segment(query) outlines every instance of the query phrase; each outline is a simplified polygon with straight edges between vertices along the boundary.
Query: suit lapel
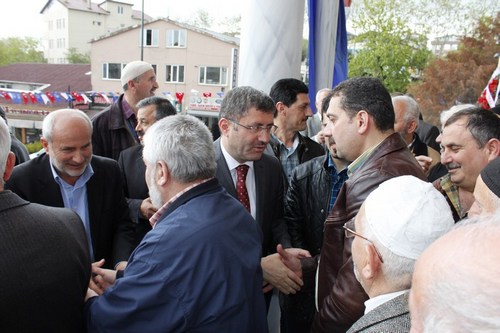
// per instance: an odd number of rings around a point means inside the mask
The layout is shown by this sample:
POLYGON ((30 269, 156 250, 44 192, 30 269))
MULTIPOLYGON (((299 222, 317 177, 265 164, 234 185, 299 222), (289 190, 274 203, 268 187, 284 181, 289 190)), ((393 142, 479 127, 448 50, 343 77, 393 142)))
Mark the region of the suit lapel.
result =
POLYGON ((223 154, 222 153, 220 145, 220 139, 217 139, 214 144, 215 152, 217 163, 217 169, 216 176, 220 183, 226 190, 229 194, 236 198, 237 198, 236 189, 229 169, 223 154))
POLYGON ((264 214, 263 209, 265 203, 263 201, 264 199, 262 193, 264 193, 266 184, 269 184, 268 178, 269 174, 266 172, 264 162, 263 164, 262 159, 254 162, 255 191, 256 199, 256 220, 260 225, 264 221, 263 214, 264 214))
MULTIPOLYGON (((106 192, 105 188, 101 185, 107 183, 102 179, 102 175, 100 172, 99 167, 94 165, 95 158, 92 158, 91 164, 93 169, 94 173, 88 181, 86 185, 87 193, 87 197, 89 220, 91 232, 92 242, 94 244, 99 244, 98 236, 102 233, 99 232, 99 226, 97 222, 100 218, 99 213, 101 211, 100 206, 102 202, 102 199, 106 192)), ((111 207, 109 208, 113 209, 116 207, 111 207)), ((94 245, 94 247, 94 253, 96 250, 94 245)))
POLYGON ((44 153, 41 158, 41 171, 37 180, 41 184, 39 188, 43 189, 43 197, 47 199, 42 199, 40 202, 47 205, 57 207, 64 207, 64 203, 60 187, 56 182, 53 177, 52 170, 50 166, 50 160, 49 155, 44 153))

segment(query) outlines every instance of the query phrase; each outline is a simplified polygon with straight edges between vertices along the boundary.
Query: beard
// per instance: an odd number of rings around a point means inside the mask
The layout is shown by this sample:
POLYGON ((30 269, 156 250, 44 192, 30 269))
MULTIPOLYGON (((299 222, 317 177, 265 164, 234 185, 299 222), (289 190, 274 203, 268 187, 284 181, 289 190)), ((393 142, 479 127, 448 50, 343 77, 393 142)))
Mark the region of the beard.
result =
POLYGON ((148 183, 149 195, 152 203, 155 208, 157 209, 161 208, 164 204, 164 202, 162 198, 161 193, 158 188, 155 181, 154 176, 154 172, 149 172, 148 178, 149 182, 146 183, 148 183))

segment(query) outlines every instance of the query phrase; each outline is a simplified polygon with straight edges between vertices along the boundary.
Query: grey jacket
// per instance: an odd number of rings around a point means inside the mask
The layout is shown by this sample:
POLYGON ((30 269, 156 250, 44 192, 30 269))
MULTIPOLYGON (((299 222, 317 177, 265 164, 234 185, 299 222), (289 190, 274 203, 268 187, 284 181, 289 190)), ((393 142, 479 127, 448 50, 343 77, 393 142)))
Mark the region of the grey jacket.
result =
POLYGON ((408 292, 407 292, 377 307, 366 314, 353 324, 353 326, 346 332, 350 333, 361 332, 367 333, 371 332, 376 333, 386 332, 395 333, 405 333, 410 331, 410 317, 408 305, 408 292))

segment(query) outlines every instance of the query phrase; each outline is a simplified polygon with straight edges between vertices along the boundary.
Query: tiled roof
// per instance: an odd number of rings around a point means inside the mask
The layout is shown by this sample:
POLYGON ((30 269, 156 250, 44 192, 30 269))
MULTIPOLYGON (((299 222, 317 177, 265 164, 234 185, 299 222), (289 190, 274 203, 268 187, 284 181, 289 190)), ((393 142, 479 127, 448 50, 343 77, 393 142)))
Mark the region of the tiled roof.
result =
MULTIPOLYGON (((102 14, 110 14, 98 5, 99 4, 91 3, 90 9, 87 0, 57 0, 61 4, 69 9, 71 9, 83 11, 90 11, 102 14)), ((40 13, 43 13, 50 3, 55 0, 48 0, 46 4, 42 9, 40 13)))
MULTIPOLYGON (((201 28, 196 27, 189 24, 176 21, 172 20, 168 18, 159 18, 146 23, 145 22, 145 27, 159 21, 169 22, 183 28, 197 32, 201 34, 206 35, 224 42, 233 44, 239 46, 240 38, 227 35, 201 28)), ((92 40, 91 42, 94 42, 118 35, 124 32, 135 29, 140 26, 138 25, 132 26, 117 30, 110 33, 104 36, 101 36, 92 40)))
POLYGON ((71 91, 77 91, 79 92, 92 90, 91 83, 91 78, 90 74, 91 68, 90 64, 49 64, 27 63, 18 63, 0 67, 0 81, 24 82, 28 83, 47 84, 51 84, 43 91, 67 91, 69 86, 71 91))
MULTIPOLYGON (((56 0, 68 9, 83 11, 87 11, 105 15, 109 15, 109 12, 99 6, 106 1, 104 1, 98 4, 90 2, 90 8, 88 0, 56 0)), ((132 10, 132 18, 140 20, 141 18, 141 10, 132 10)), ((50 3, 55 0, 48 0, 44 7, 42 9, 40 13, 44 14, 43 13, 50 3)), ((108 0, 107 2, 123 3, 123 4, 132 6, 133 5, 127 2, 108 0)), ((145 13, 144 19, 149 22, 153 18, 145 13)))

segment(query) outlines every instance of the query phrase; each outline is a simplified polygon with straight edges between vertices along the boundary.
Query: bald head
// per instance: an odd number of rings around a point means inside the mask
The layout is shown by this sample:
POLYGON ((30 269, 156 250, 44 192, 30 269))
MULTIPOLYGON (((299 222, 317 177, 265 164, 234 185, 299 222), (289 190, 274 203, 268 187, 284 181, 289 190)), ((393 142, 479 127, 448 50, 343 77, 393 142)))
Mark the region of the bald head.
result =
POLYGON ((412 283, 410 299, 410 308, 412 320, 412 332, 494 332, 500 330, 500 317, 497 312, 500 307, 500 283, 498 279, 500 275, 500 268, 498 264, 498 253, 500 253, 500 216, 497 212, 495 215, 484 216, 457 228, 440 238, 427 249, 417 261, 412 283))
POLYGON ((61 109, 50 113, 43 121, 41 142, 47 154, 49 155, 50 161, 56 172, 64 181, 73 186, 78 179, 85 171, 90 163, 92 155, 91 134, 92 136, 92 124, 88 116, 81 111, 70 109, 61 109))

